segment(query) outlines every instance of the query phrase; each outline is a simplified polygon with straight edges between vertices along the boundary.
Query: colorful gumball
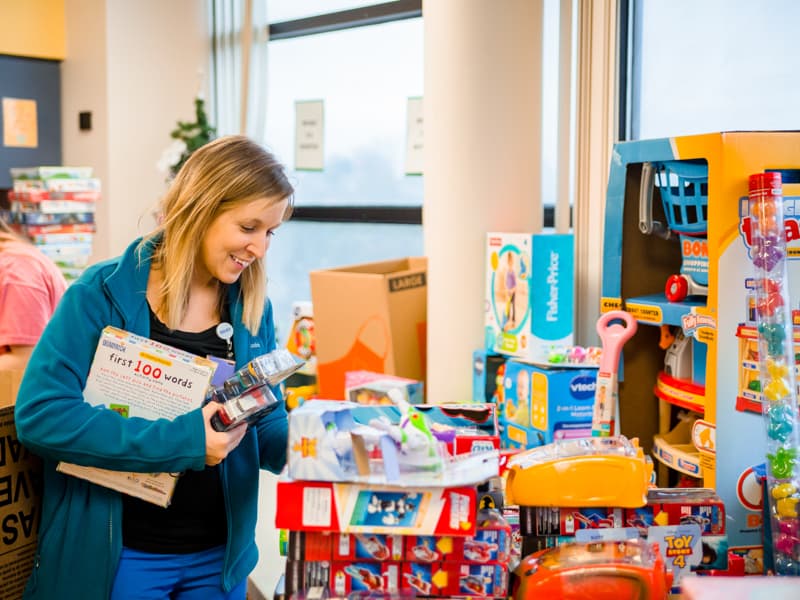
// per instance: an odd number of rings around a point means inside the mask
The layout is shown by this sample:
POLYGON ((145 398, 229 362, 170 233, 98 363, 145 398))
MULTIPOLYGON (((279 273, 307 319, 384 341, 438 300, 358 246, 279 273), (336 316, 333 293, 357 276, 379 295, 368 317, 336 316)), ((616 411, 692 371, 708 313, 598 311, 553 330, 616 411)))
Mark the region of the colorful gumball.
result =
POLYGON ((797 448, 791 448, 779 447, 774 454, 767 454, 771 467, 772 473, 776 479, 785 479, 791 476, 794 470, 797 453, 797 448))
POLYGON ((794 497, 790 497, 788 498, 780 498, 775 504, 777 516, 782 519, 797 518, 797 508, 798 498, 794 497))
POLYGON ((790 483, 784 483, 776 485, 771 492, 773 498, 778 499, 789 497, 797 492, 797 488, 794 484, 790 483))
POLYGON ((757 330, 767 344, 767 351, 769 356, 781 356, 783 353, 783 343, 786 338, 785 328, 782 324, 774 323, 760 323, 757 330))
POLYGON ((767 413, 768 419, 767 431, 768 435, 771 439, 781 443, 786 442, 791 436, 794 431, 794 425, 795 419, 790 406, 782 405, 776 405, 770 407, 767 413))

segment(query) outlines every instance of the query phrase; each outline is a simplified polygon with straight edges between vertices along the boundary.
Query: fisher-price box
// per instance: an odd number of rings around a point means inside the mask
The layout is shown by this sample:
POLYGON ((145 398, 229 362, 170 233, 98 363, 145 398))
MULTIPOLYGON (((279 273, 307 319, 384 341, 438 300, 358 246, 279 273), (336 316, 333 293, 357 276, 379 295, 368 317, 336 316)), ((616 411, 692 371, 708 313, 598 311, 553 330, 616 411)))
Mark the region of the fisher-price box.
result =
POLYGON ((591 436, 591 424, 597 372, 592 369, 548 369, 510 359, 506 364, 503 382, 503 394, 501 416, 501 443, 503 447, 524 449, 551 443, 556 440, 591 436))
POLYGON ((546 362, 547 352, 554 346, 569 346, 573 344, 574 326, 574 237, 570 234, 545 234, 499 233, 487 233, 487 263, 485 317, 485 347, 490 351, 531 361, 546 362))

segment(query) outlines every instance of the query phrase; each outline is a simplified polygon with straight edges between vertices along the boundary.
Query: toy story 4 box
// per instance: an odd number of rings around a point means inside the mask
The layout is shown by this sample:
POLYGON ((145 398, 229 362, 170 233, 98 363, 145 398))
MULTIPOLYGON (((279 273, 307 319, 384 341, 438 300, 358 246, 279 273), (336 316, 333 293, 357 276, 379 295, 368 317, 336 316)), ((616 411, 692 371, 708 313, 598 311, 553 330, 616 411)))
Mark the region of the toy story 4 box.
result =
POLYGON ((644 443, 658 433, 654 428, 662 401, 643 397, 644 390, 652 390, 665 366, 665 357, 658 344, 661 326, 677 328, 706 348, 692 359, 704 363, 691 371, 704 373, 700 427, 695 427, 686 443, 693 446, 701 467, 699 478, 704 485, 715 489, 726 509, 728 541, 732 550, 749 558, 748 573, 760 572, 758 555, 762 545, 761 490, 752 467, 765 461, 767 433, 761 411, 743 410, 737 399, 743 366, 736 334, 742 325, 752 326, 753 246, 751 242, 748 185, 750 175, 776 170, 782 172, 787 271, 792 310, 797 310, 800 287, 800 197, 796 176, 800 163, 800 132, 785 131, 756 132, 738 131, 625 142, 615 145, 610 168, 605 212, 601 312, 623 308, 638 318, 638 333, 626 344, 625 361, 626 384, 620 388, 620 412, 623 432, 641 437, 644 443), (658 173, 670 172, 666 183, 659 182, 658 173), (699 179, 685 168, 702 173, 699 179), (655 172, 656 186, 647 176, 655 172))
POLYGON ((574 333, 574 240, 572 234, 533 234, 492 232, 487 234, 486 293, 485 310, 485 345, 488 350, 530 361, 545 362, 547 355, 553 346, 572 346, 574 333))

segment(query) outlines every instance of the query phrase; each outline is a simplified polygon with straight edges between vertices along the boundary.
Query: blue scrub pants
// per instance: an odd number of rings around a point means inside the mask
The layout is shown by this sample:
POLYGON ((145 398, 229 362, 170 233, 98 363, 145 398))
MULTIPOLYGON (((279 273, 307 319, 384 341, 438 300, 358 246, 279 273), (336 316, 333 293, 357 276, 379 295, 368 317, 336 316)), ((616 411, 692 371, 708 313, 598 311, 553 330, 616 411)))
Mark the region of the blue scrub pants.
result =
POLYGON ((220 546, 205 551, 187 554, 157 554, 142 552, 123 547, 117 572, 110 600, 246 600, 246 579, 229 592, 225 592, 221 586, 221 576, 225 547, 220 546))

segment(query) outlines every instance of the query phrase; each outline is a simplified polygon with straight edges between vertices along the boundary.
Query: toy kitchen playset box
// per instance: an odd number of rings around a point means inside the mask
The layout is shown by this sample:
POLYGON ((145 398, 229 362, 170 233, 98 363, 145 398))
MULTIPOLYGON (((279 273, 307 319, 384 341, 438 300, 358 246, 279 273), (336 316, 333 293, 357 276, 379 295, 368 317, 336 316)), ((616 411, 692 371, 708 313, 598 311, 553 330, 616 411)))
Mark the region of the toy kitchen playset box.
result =
POLYGON ((788 272, 792 315, 800 304, 800 207, 800 132, 727 132, 619 143, 615 146, 609 176, 605 220, 601 312, 624 308, 639 321, 638 333, 626 344, 624 356, 625 382, 620 392, 620 413, 622 432, 639 437, 660 463, 659 485, 675 485, 679 477, 689 476, 716 490, 726 506, 730 549, 744 557, 748 572, 761 572, 762 493, 752 468, 766 460, 766 431, 760 408, 760 386, 752 364, 754 320, 754 277, 749 226, 748 179, 751 174, 778 171, 782 173, 788 272))

